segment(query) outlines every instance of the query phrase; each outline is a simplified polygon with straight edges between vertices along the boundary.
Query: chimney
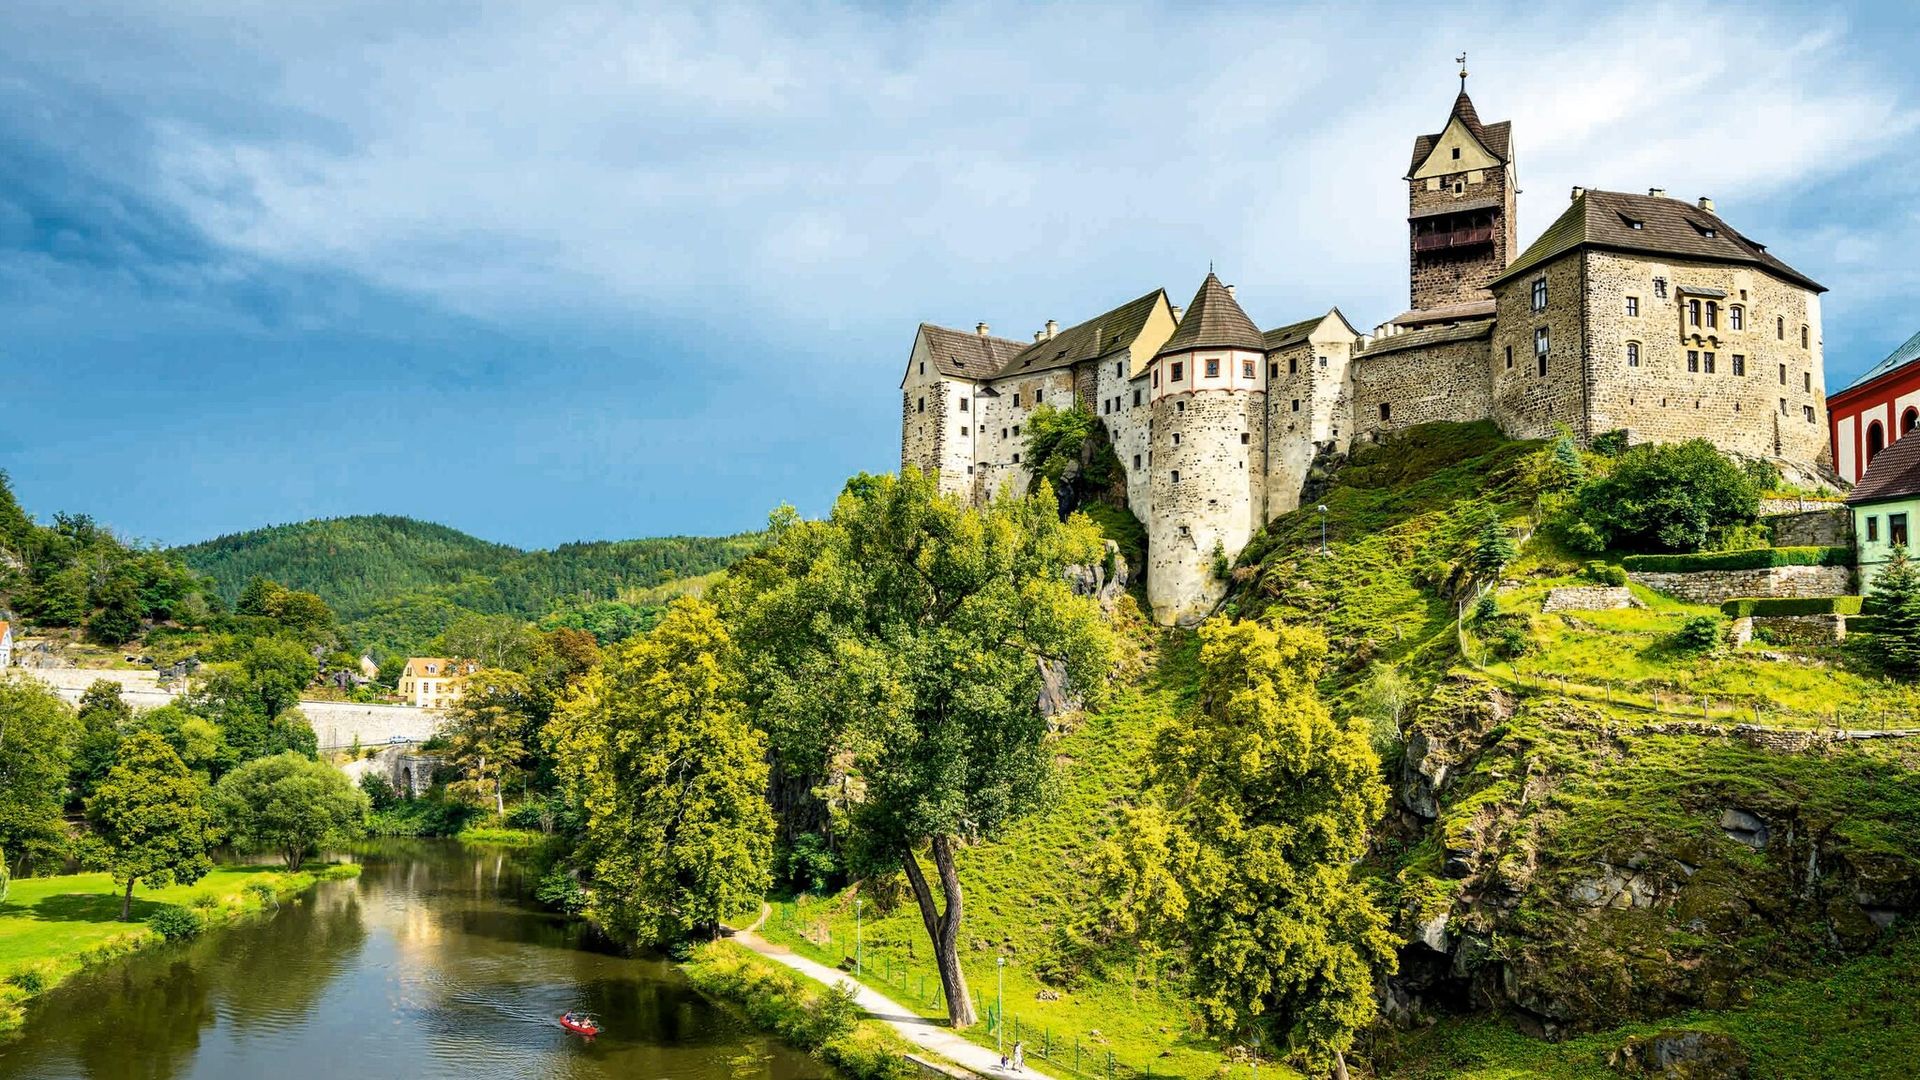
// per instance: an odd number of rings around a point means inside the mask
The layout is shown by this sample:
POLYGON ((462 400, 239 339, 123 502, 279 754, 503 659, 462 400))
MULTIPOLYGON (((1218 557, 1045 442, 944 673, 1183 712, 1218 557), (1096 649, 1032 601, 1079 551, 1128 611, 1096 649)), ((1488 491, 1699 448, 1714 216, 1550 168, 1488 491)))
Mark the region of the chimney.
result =
POLYGON ((1648 195, 1652 197, 1661 198, 1668 197, 1665 188, 1652 187, 1648 189, 1648 195))
POLYGON ((989 335, 990 327, 986 322, 979 322, 976 327, 976 332, 979 336, 984 337, 989 335))
POLYGON ((1058 331, 1058 326, 1057 321, 1050 319, 1045 323, 1045 336, 1049 341, 1056 336, 1058 331))
POLYGON ((1714 200, 1708 196, 1701 196, 1698 200, 1697 205, 1699 209, 1711 213, 1715 212, 1715 207, 1714 200))
POLYGON ((1184 309, 1176 305, 1171 307, 1171 316, 1177 325, 1182 319, 1184 314, 1184 309))
POLYGON ((1225 286, 1225 290, 1230 297, 1236 297, 1236 287, 1230 284, 1225 286))
POLYGON ((1033 337, 1035 344, 1046 340, 1046 334, 1044 330, 1035 330, 1033 337))
POLYGON ((1571 190, 1570 201, 1577 201, 1585 196, 1586 190, 1583 186, 1575 185, 1571 190))

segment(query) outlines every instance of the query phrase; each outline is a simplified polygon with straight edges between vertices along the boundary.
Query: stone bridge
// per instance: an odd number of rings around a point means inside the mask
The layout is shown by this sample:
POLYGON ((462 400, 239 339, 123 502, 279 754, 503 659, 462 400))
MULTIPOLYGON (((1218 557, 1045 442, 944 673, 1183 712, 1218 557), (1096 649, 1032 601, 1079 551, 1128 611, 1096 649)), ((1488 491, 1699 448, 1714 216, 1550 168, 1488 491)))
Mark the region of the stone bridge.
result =
MULTIPOLYGON (((356 740, 363 746, 421 742, 433 736, 442 717, 436 711, 410 706, 312 700, 301 700, 297 706, 314 729, 320 749, 339 749, 351 746, 356 740)), ((152 671, 51 667, 12 669, 50 685, 65 700, 76 703, 95 680, 106 680, 120 684, 123 699, 136 709, 149 709, 170 703, 184 687, 179 683, 163 687, 152 671)))
POLYGON ((369 756, 347 762, 340 767, 348 778, 357 785, 363 775, 370 773, 383 776, 396 793, 410 797, 417 797, 426 793, 431 785, 434 770, 442 762, 438 756, 418 753, 406 746, 390 746, 381 749, 369 756))

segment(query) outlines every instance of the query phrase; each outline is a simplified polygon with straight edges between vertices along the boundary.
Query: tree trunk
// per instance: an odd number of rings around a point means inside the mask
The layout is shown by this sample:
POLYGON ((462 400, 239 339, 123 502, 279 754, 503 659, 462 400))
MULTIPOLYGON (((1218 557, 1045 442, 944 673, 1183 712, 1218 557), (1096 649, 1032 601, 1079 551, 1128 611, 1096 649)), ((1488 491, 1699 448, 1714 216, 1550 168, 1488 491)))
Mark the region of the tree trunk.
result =
POLYGON ((130 911, 131 897, 135 881, 130 876, 125 890, 120 917, 120 921, 130 921, 130 911))
POLYGON ((496 814, 504 819, 503 780, 496 778, 496 814))
POLYGON ((1334 1057, 1334 1070, 1333 1072, 1334 1080, 1349 1080, 1348 1072, 1346 1066, 1343 1054, 1336 1050, 1334 1057))
POLYGON ((938 874, 945 911, 938 911, 928 882, 914 852, 910 848, 903 853, 903 864, 931 940, 952 1028, 959 1029, 973 1025, 977 1018, 958 957, 958 944, 963 912, 963 900, 953 856, 953 837, 936 834, 929 844, 938 874))

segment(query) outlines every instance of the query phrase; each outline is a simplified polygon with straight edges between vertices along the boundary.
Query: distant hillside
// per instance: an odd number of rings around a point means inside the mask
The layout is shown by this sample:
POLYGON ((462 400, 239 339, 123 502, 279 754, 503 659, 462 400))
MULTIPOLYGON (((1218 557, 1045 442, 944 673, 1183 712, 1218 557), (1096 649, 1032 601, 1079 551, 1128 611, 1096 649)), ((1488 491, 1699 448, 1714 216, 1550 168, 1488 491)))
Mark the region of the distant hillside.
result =
POLYGON ((369 645, 405 648, 421 642, 463 611, 538 619, 553 612, 640 598, 662 583, 700 577, 726 567, 755 546, 757 536, 677 537, 571 543, 549 551, 529 551, 487 542, 445 526, 392 515, 366 515, 271 526, 174 549, 189 566, 213 577, 222 596, 232 602, 253 576, 267 577, 291 588, 318 593, 369 645))

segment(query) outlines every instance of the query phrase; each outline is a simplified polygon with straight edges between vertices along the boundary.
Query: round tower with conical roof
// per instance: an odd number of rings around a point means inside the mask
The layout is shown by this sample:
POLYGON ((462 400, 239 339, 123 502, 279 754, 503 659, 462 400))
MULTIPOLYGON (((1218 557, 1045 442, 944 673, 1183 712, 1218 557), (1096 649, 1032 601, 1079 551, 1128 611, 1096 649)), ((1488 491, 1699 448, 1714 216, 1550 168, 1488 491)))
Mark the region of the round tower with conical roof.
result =
POLYGON ((1220 569, 1240 552, 1258 524, 1255 506, 1264 487, 1263 458, 1257 451, 1265 444, 1266 352, 1263 336, 1239 305, 1231 290, 1210 271, 1176 328, 1149 366, 1148 387, 1151 401, 1149 551, 1148 595, 1158 622, 1190 624, 1204 618, 1224 593, 1227 579, 1220 569))

